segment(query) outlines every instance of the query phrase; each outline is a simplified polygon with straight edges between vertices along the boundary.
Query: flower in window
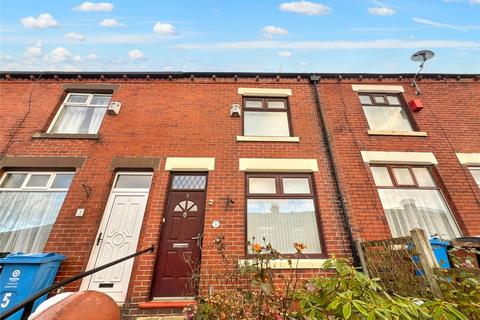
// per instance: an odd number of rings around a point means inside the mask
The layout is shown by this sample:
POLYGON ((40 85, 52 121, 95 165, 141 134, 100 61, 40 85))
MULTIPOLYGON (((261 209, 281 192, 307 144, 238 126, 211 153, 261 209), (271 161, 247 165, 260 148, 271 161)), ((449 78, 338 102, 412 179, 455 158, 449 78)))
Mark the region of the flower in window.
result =
POLYGON ((295 242, 294 245, 294 247, 298 254, 299 252, 300 254, 306 249, 306 245, 300 242, 295 242))
POLYGON ((251 245, 251 248, 254 253, 261 253, 262 249, 262 247, 259 243, 255 243, 251 245))

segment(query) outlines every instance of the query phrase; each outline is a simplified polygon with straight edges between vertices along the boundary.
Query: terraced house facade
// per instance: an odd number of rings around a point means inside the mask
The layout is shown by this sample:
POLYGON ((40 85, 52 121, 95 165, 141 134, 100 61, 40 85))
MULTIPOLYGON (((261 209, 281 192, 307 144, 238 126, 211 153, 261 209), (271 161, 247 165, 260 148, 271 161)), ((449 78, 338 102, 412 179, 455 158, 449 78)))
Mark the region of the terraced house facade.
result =
MULTIPOLYGON (((405 235, 413 228, 419 227, 445 238, 480 234, 480 77, 476 75, 425 75, 419 83, 423 94, 417 97, 410 83, 412 75, 346 74, 121 73, 4 73, 0 80, 0 252, 58 252, 67 256, 56 279, 66 278, 153 245, 154 251, 92 275, 66 289, 73 290, 97 290, 107 293, 120 304, 126 318, 161 312, 161 308, 195 296, 197 288, 188 285, 193 271, 200 274, 199 290, 215 290, 215 280, 222 263, 214 245, 216 238, 223 237, 229 257, 248 261, 247 240, 264 238, 282 253, 294 254, 293 242, 304 242, 308 247, 298 265, 301 278, 317 273, 324 259, 332 255, 355 259, 354 239, 380 239, 405 235)), ((279 262, 275 266, 280 274, 286 266, 279 262)))

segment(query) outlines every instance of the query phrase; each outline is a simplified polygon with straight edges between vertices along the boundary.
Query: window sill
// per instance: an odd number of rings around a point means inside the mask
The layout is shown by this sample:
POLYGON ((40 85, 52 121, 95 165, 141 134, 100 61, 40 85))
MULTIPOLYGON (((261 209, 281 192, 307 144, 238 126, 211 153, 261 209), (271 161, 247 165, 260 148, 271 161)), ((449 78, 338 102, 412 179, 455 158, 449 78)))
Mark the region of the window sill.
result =
MULTIPOLYGON (((287 260, 270 260, 270 267, 273 269, 317 269, 321 268, 327 259, 298 259, 292 258, 292 265, 290 266, 287 260)), ((239 259, 239 265, 247 265, 251 264, 255 260, 249 259, 239 259)))
POLYGON ((41 138, 50 139, 84 139, 97 140, 101 137, 99 133, 95 134, 78 134, 48 133, 34 133, 31 138, 43 139, 41 138))
POLYGON ((372 135, 389 136, 409 136, 426 137, 427 133, 426 132, 418 131, 384 131, 368 130, 368 135, 372 135))
POLYGON ((235 140, 241 142, 239 141, 268 142, 291 142, 298 143, 299 141, 299 137, 285 137, 265 136, 237 136, 235 140))

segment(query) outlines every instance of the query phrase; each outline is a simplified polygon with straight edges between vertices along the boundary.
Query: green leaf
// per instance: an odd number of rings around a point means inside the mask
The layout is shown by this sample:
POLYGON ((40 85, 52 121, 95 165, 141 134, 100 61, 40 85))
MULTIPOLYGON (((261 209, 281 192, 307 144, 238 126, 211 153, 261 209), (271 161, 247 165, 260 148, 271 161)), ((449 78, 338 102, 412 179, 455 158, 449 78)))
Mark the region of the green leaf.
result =
POLYGON ((363 314, 363 315, 368 316, 368 312, 365 308, 365 303, 363 301, 357 300, 353 300, 352 302, 356 309, 363 314))
POLYGON ((350 302, 347 302, 343 307, 343 315, 344 319, 350 319, 350 318, 352 311, 352 306, 350 302))
POLYGON ((464 320, 468 320, 468 318, 461 312, 453 307, 449 307, 448 310, 452 313, 459 319, 464 320))
POLYGON ((375 320, 376 318, 375 314, 376 313, 372 312, 368 315, 367 320, 375 320))

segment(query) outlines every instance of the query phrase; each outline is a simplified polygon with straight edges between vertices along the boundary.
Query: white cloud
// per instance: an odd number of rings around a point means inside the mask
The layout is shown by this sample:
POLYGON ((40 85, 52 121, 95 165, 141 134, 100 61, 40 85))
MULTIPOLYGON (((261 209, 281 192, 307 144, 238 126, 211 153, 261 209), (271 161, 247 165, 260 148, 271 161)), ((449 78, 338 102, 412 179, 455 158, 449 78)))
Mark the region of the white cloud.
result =
POLYGON ((42 13, 36 18, 35 18, 31 16, 23 18, 21 20, 22 25, 29 28, 33 28, 42 29, 47 28, 58 27, 58 23, 53 17, 53 16, 48 13, 42 13))
POLYGON ((126 25, 113 18, 106 18, 99 22, 99 25, 103 27, 125 27, 126 25))
POLYGON ((276 54, 280 57, 287 58, 289 58, 293 56, 293 54, 291 52, 287 51, 281 51, 276 54))
POLYGON ((11 56, 7 54, 0 53, 0 61, 5 62, 9 62, 13 61, 12 56, 11 56))
POLYGON ((34 46, 32 47, 27 47, 26 51, 24 52, 23 56, 28 59, 40 57, 43 55, 43 52, 41 47, 34 46))
POLYGON ((44 59, 46 63, 54 64, 61 63, 72 59, 72 54, 66 49, 62 47, 58 47, 54 49, 53 49, 50 54, 45 55, 44 59))
POLYGON ((82 42, 86 40, 86 37, 83 35, 78 33, 72 32, 68 33, 67 33, 63 36, 68 40, 73 41, 77 41, 82 42))
POLYGON ((480 5, 480 0, 469 0, 469 3, 472 5, 480 5))
POLYGON ((88 55, 83 59, 86 60, 87 60, 91 61, 100 59, 100 57, 98 55, 94 54, 90 54, 88 55))
POLYGON ((145 59, 145 57, 144 53, 137 49, 135 49, 128 52, 128 54, 129 58, 133 60, 141 60, 145 59))
POLYGON ((413 21, 418 22, 416 23, 427 25, 436 28, 444 28, 451 29, 464 32, 468 31, 467 29, 459 26, 441 23, 432 21, 427 19, 419 18, 413 18, 413 21))
POLYGON ((287 35, 289 31, 280 27, 272 26, 265 26, 262 30, 265 37, 270 38, 271 38, 275 35, 287 35))
POLYGON ((480 42, 470 41, 444 40, 401 40, 395 39, 385 40, 354 41, 296 41, 292 42, 272 41, 250 41, 228 42, 198 43, 193 43, 181 44, 174 46, 180 50, 228 50, 251 49, 274 49, 293 50, 297 49, 302 50, 315 50, 338 49, 350 50, 351 49, 400 49, 435 48, 480 48, 480 42))
POLYGON ((315 3, 308 1, 301 0, 303 1, 281 3, 280 7, 279 5, 279 10, 292 12, 307 15, 325 15, 331 13, 331 8, 323 4, 319 3, 315 3))
POLYGON ((154 32, 163 35, 176 35, 177 33, 174 26, 171 24, 166 23, 162 23, 157 21, 154 26, 153 29, 154 32))
POLYGON ((394 10, 391 8, 384 6, 380 6, 382 7, 372 7, 367 10, 369 14, 383 16, 390 16, 395 14, 395 10, 394 10))
POLYGON ((110 3, 106 2, 92 3, 94 2, 85 1, 87 2, 84 2, 80 5, 72 9, 76 11, 90 12, 99 11, 110 12, 114 9, 114 5, 110 3))

